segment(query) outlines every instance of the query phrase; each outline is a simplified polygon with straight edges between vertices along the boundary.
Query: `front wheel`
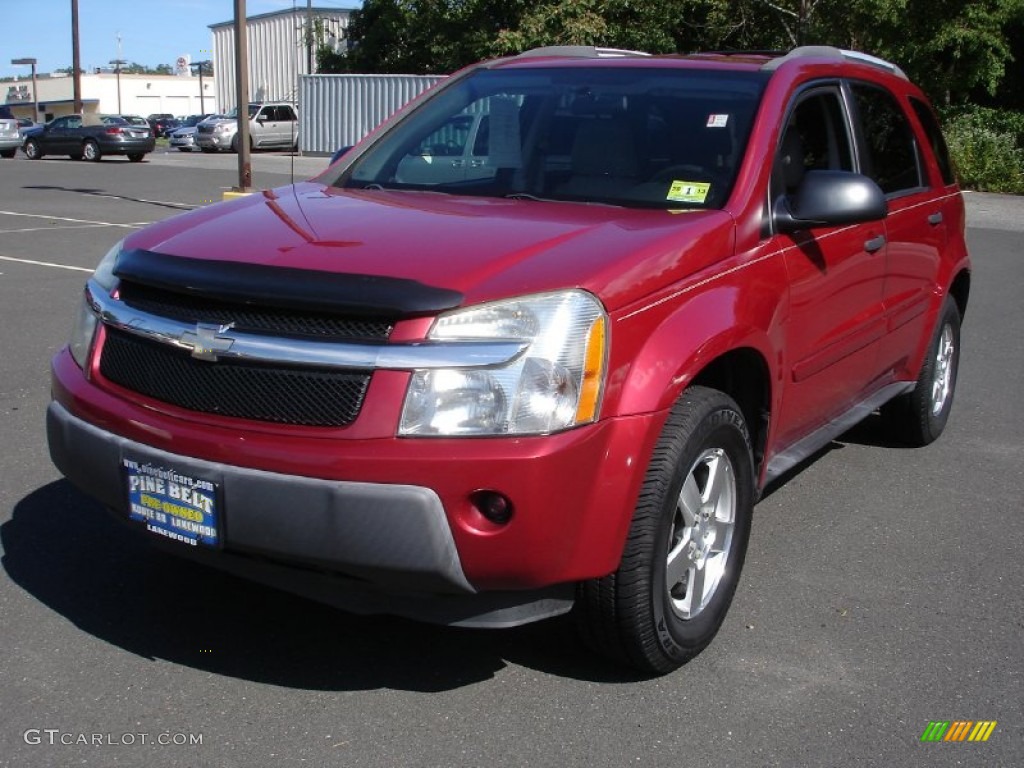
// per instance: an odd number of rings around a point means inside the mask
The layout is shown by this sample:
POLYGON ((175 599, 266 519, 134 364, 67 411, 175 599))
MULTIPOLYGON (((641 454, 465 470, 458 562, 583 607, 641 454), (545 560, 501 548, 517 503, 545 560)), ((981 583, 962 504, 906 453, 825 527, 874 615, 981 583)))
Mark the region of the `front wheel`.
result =
POLYGON ((42 153, 37 142, 33 139, 29 139, 25 143, 23 148, 26 156, 30 159, 33 160, 41 159, 42 153))
POLYGON ((83 146, 83 156, 85 160, 89 161, 98 162, 103 158, 101 152, 95 141, 87 140, 83 146))
POLYGON ((745 556, 755 495, 754 469, 749 437, 742 414, 733 400, 719 391, 694 386, 685 392, 672 410, 653 453, 618 570, 611 575, 583 583, 578 590, 575 613, 582 638, 599 653, 648 673, 668 673, 703 651, 717 632, 732 600, 745 556))
POLYGON ((961 318, 959 309, 953 299, 947 296, 940 311, 939 318, 914 390, 884 405, 881 412, 886 424, 896 439, 910 446, 921 447, 935 441, 944 430, 951 410, 959 367, 961 318))

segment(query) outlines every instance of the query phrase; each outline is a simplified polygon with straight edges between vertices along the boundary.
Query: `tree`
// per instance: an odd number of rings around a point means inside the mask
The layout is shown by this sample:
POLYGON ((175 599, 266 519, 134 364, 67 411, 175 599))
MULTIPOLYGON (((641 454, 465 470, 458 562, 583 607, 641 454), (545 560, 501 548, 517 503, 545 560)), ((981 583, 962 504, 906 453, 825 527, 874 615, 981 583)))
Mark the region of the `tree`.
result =
POLYGON ((958 103, 980 87, 994 93, 1013 55, 1009 32, 1024 23, 1024 0, 537 0, 365 0, 362 9, 353 12, 347 53, 337 54, 321 45, 320 71, 362 72, 447 73, 483 58, 516 53, 544 45, 597 45, 663 53, 711 50, 789 49, 797 45, 831 45, 865 51, 895 61, 939 103, 958 103))

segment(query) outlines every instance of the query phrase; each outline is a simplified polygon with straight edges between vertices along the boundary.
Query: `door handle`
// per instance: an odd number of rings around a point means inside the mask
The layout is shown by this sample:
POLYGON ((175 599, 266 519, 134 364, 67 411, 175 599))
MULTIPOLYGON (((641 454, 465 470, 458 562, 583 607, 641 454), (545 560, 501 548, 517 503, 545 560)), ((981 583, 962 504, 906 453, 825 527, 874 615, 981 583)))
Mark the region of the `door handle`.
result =
POLYGON ((927 220, 930 225, 935 226, 940 225, 943 221, 943 214, 939 211, 928 216, 927 220))
POLYGON ((462 160, 453 160, 451 163, 451 167, 456 168, 460 168, 464 166, 464 161, 462 160))
POLYGON ((884 247, 886 240, 883 234, 865 241, 864 248, 868 253, 873 254, 880 250, 884 247))

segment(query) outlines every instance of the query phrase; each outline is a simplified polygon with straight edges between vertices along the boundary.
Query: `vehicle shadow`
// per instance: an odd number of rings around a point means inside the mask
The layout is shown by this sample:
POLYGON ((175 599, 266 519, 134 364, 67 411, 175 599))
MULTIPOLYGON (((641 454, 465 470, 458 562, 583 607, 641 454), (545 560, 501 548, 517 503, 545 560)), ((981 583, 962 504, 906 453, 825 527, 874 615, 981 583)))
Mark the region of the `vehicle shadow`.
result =
POLYGON ((170 661, 217 674, 299 689, 348 691, 384 688, 425 692, 454 689, 489 679, 510 662, 555 675, 596 682, 628 683, 644 677, 612 666, 580 647, 568 616, 503 631, 436 627, 388 617, 362 617, 245 581, 153 548, 145 536, 118 521, 63 479, 35 490, 16 504, 11 520, 0 527, 3 566, 11 580, 85 632, 139 656, 170 661))
POLYGON ((184 211, 195 209, 200 206, 188 204, 145 199, 112 193, 102 189, 86 188, 72 188, 55 185, 24 185, 21 189, 45 191, 60 191, 92 196, 115 199, 184 211))

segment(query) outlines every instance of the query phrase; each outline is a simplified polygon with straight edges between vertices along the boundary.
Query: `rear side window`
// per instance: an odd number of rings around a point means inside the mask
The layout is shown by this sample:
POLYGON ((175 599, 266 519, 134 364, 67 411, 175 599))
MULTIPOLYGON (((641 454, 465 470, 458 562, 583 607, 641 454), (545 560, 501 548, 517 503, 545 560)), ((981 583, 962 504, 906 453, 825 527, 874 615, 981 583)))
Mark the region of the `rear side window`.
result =
POLYGON ((910 102, 913 109, 924 130, 937 162, 944 184, 949 185, 956 183, 956 179, 946 143, 935 115, 928 105, 912 97, 910 102))
POLYGON ((864 84, 853 84, 851 88, 858 112, 862 139, 862 171, 876 182, 887 195, 922 187, 921 171, 917 146, 911 126, 906 116, 893 96, 882 88, 864 84))

